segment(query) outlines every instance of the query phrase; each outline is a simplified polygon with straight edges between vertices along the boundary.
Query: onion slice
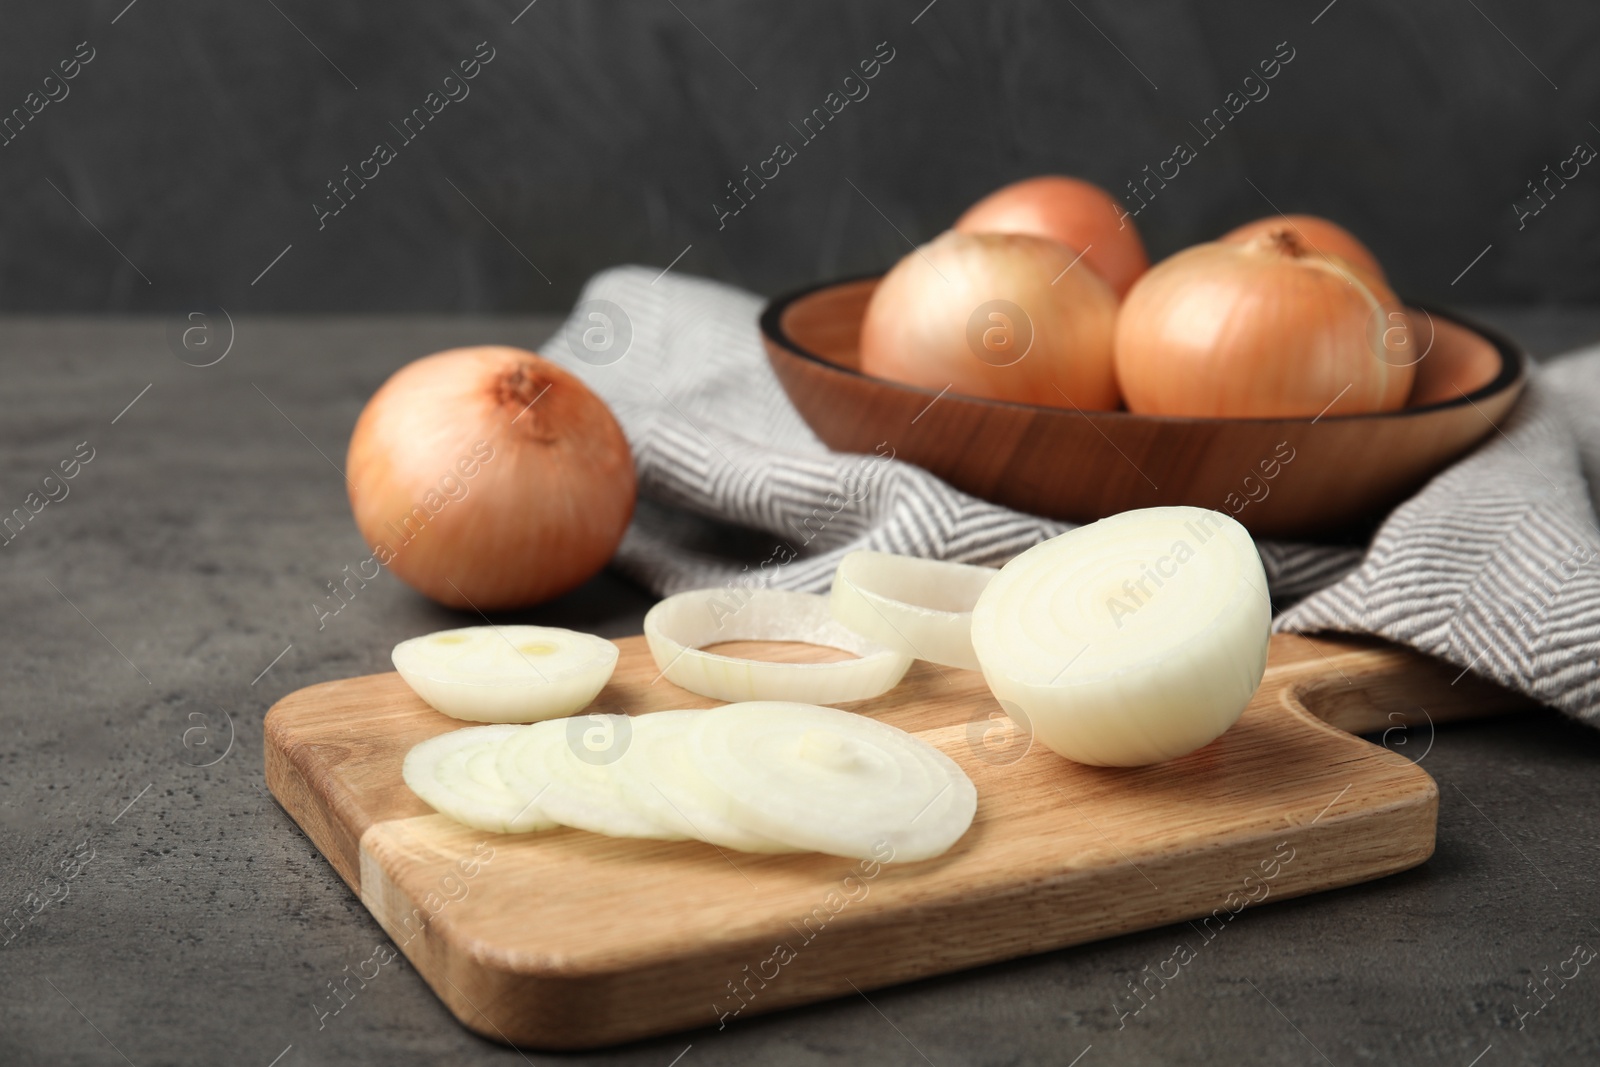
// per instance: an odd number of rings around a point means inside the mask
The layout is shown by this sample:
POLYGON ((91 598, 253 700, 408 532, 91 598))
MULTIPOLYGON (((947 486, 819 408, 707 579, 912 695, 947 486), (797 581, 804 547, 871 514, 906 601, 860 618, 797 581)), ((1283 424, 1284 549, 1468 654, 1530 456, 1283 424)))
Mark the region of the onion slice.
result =
POLYGON ((773 853, 798 851, 792 846, 746 829, 725 817, 722 797, 690 760, 685 742, 690 728, 704 710, 679 710, 652 713, 635 718, 632 742, 624 758, 619 780, 625 802, 646 818, 713 845, 742 852, 773 853))
POLYGON ((556 825, 535 801, 507 786, 497 773, 496 757, 502 743, 520 728, 513 725, 495 725, 454 730, 415 745, 403 761, 402 776, 409 789, 436 811, 466 825, 493 833, 516 833, 547 829, 556 825))
POLYGON ((898 685, 913 657, 872 642, 833 619, 825 596, 767 589, 704 589, 677 594, 656 604, 645 616, 643 628, 654 660, 667 680, 692 692, 723 701, 792 700, 816 704, 844 703, 875 697, 898 685), (805 642, 853 653, 857 659, 825 663, 777 663, 702 652, 702 645, 736 640, 805 642))
POLYGON ((946 666, 975 670, 980 668, 971 642, 971 613, 979 597, 998 572, 993 568, 869 551, 847 553, 836 571, 829 603, 834 618, 859 634, 905 654, 946 666))
POLYGON ((1264 676, 1271 612, 1264 571, 1253 541, 1240 524, 1221 513, 1190 507, 1161 507, 1126 512, 1068 532, 1032 548, 1010 561, 979 599, 973 616, 972 639, 986 679, 998 700, 1020 707, 1040 741, 1062 756, 1091 765, 1132 766, 1159 762, 1189 753, 1223 734, 1238 718, 1264 676))
POLYGON ((913 862, 942 854, 968 830, 976 809, 976 788, 959 767, 939 750, 900 729, 858 714, 791 702, 753 702, 725 706, 702 713, 690 727, 686 741, 690 759, 707 781, 722 793, 726 818, 750 830, 806 850, 853 858, 913 862))
POLYGON ((568 716, 588 705, 608 682, 618 659, 619 647, 604 638, 560 628, 532 626, 479 626, 438 632, 399 643, 392 652, 393 665, 410 687, 433 708, 455 718, 478 722, 523 723, 568 716))
POLYGON ((508 788, 536 802, 547 815, 563 825, 613 837, 679 839, 688 836, 641 814, 624 800, 620 782, 624 760, 631 745, 632 719, 625 715, 591 715, 536 723, 522 728, 501 743, 495 767, 508 788))
POLYGON ((438 812, 467 825, 497 833, 516 833, 564 825, 607 836, 670 840, 695 839, 739 851, 765 853, 814 851, 881 862, 924 860, 945 852, 968 830, 976 809, 976 787, 952 760, 915 736, 871 718, 831 708, 787 702, 752 702, 712 709, 659 712, 641 716, 587 715, 526 725, 500 724, 451 731, 413 747, 402 769, 408 786, 438 812))

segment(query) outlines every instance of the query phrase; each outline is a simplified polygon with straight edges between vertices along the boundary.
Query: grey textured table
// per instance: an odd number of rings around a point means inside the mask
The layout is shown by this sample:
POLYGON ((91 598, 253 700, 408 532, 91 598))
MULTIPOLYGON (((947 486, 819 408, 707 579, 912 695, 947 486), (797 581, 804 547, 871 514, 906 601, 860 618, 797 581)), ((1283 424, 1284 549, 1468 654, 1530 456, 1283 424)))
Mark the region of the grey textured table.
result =
MULTIPOLYGON (((7 514, 83 441, 94 451, 62 499, 49 503, 0 551, 6 649, 0 717, 0 916, 17 916, 0 935, 0 1062, 7 1064, 477 1064, 557 1061, 489 1044, 460 1028, 403 960, 385 967, 336 1015, 329 988, 388 939, 264 788, 260 724, 273 700, 311 683, 387 669, 388 650, 398 639, 463 621, 382 575, 319 630, 316 610, 329 580, 367 554, 350 520, 338 464, 361 403, 401 362, 449 345, 495 341, 534 346, 552 327, 550 320, 390 319, 241 320, 228 358, 201 370, 175 360, 161 320, 0 320, 2 512, 7 514)), ((1395 750, 1420 758, 1442 786, 1437 853, 1424 867, 1379 882, 1254 909, 1210 945, 1181 925, 924 982, 583 1057, 600 1062, 651 1065, 870 1063, 880 1064, 1153 1063, 1593 1063, 1600 1045, 1600 963, 1562 983, 1576 944, 1599 947, 1600 735, 1546 712, 1388 738, 1395 750), (1182 941, 1198 956, 1136 1016, 1117 1019, 1131 982, 1170 957, 1182 941), (1536 1000, 1529 979, 1549 981, 1536 1000)), ((605 576, 559 602, 517 616, 620 635, 637 631, 648 594, 605 576)), ((1543 355, 1600 338, 1600 313, 1488 313, 1543 355)))

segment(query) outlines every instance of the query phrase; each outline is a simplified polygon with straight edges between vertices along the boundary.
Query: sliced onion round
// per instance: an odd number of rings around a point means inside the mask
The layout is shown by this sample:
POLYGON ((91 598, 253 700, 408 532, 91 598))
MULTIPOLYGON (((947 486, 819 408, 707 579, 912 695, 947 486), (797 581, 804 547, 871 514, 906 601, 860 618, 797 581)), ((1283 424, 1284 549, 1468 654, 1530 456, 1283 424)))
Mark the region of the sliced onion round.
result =
POLYGON ((496 757, 502 743, 520 728, 513 725, 495 725, 454 730, 420 743, 409 751, 402 765, 402 776, 408 787, 435 810, 467 826, 495 833, 516 833, 546 829, 556 825, 531 798, 508 787, 496 772, 496 757))
POLYGON ((521 795, 534 799, 547 815, 563 825, 613 837, 680 839, 687 835, 641 814, 623 796, 620 779, 627 748, 631 746, 632 719, 624 715, 592 715, 540 722, 522 728, 501 743, 495 767, 508 788, 521 795))
POLYGON ((447 715, 472 722, 525 723, 571 715, 591 703, 610 678, 620 653, 616 645, 602 637, 559 628, 532 626, 480 626, 438 632, 399 643, 392 652, 392 662, 405 681, 428 704, 447 715))
POLYGON ((725 701, 790 700, 816 704, 835 704, 867 699, 886 692, 900 682, 913 657, 866 639, 833 619, 825 596, 767 589, 704 589, 677 594, 656 604, 644 618, 644 631, 655 663, 669 681, 694 693, 725 701), (836 648, 860 658, 831 663, 778 663, 740 658, 702 651, 704 645, 739 640, 802 642, 836 648))
POLYGON ((619 778, 623 797, 631 807, 645 817, 688 836, 723 848, 752 853, 773 853, 798 851, 792 846, 746 829, 725 817, 726 806, 722 797, 690 760, 685 742, 690 728, 703 710, 681 710, 652 713, 635 718, 632 742, 624 758, 619 778))
POLYGON ((1263 565, 1249 534, 1235 520, 1216 512, 1190 507, 1163 507, 1126 512, 1076 529, 1033 547, 1008 563, 981 596, 973 613, 972 640, 986 680, 997 698, 1021 708, 1038 739, 1060 755, 1089 765, 1129 766, 1156 763, 1191 752, 1219 736, 1236 721, 1264 676, 1271 611, 1263 565))
POLYGON ((834 618, 856 632, 899 652, 945 666, 976 670, 979 666, 971 641, 971 612, 981 594, 998 572, 992 568, 870 551, 847 553, 836 571, 829 603, 834 618))
POLYGON ((457 730, 421 743, 408 752, 402 772, 409 787, 436 810, 464 824, 492 832, 513 833, 564 825, 608 836, 674 840, 691 838, 746 852, 816 851, 859 859, 911 862, 938 856, 962 837, 974 817, 977 791, 963 772, 938 750, 896 727, 833 708, 782 702, 751 702, 713 709, 660 712, 642 716, 589 715, 522 726, 505 724, 457 730))
POLYGON ((689 758, 707 781, 721 793, 726 819, 752 831, 802 849, 853 858, 913 862, 942 854, 968 830, 976 809, 976 789, 961 769, 940 751, 904 731, 865 716, 829 708, 789 702, 751 702, 716 708, 701 714, 690 727, 687 739, 689 758))

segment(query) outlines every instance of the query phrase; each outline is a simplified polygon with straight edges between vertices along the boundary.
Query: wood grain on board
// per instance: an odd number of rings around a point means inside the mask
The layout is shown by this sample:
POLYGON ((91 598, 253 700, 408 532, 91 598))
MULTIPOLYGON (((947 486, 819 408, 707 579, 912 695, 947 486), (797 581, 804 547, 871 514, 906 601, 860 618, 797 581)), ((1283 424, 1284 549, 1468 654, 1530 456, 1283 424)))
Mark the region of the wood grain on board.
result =
MULTIPOLYGON (((1432 854, 1438 789, 1404 754, 1423 752, 1434 723, 1507 709, 1516 699, 1414 653, 1372 643, 1274 636, 1267 678, 1235 728, 1191 756, 1150 768, 1106 769, 1073 764, 1016 734, 977 673, 916 663, 895 691, 848 707, 916 733, 954 758, 978 786, 979 806, 971 831, 944 857, 916 864, 873 864, 814 854, 757 857, 694 843, 611 839, 569 829, 519 836, 485 835, 433 813, 400 780, 401 761, 412 744, 464 725, 425 706, 394 673, 314 685, 281 699, 265 720, 268 785, 454 1014, 468 1027, 490 1038, 552 1050, 594 1047, 681 1029, 723 1025, 749 1015, 1183 920, 1220 930, 1240 907, 1371 879, 1416 865, 1432 854), (1360 739, 1321 720, 1361 732, 1404 728, 1388 749, 1360 739)), ((642 637, 622 639, 618 669, 592 710, 634 713, 715 704, 659 679, 642 637)), ((811 646, 743 644, 743 651, 773 658, 817 658, 811 646)))

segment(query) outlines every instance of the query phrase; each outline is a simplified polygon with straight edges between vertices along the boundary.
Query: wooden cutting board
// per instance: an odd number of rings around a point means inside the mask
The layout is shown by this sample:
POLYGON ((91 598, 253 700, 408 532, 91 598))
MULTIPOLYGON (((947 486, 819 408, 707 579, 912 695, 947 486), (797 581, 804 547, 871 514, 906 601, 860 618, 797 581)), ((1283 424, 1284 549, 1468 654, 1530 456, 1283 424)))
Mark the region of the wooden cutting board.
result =
MULTIPOLYGON (((413 744, 464 725, 430 709, 393 673, 319 684, 282 698, 265 718, 268 786, 459 1020, 486 1037, 544 1049, 590 1048, 682 1029, 724 1025, 763 1012, 1184 920, 1217 931, 1243 906, 1360 882, 1416 866, 1433 852, 1438 788, 1406 755, 1421 755, 1437 722, 1509 709, 1518 699, 1431 660, 1386 645, 1274 635, 1265 682, 1239 722, 1216 742, 1181 760, 1141 769, 1091 768, 1064 760, 1010 728, 978 673, 916 663, 894 692, 850 707, 922 736, 954 759, 976 783, 979 801, 974 826, 947 855, 924 863, 878 865, 813 854, 765 856, 726 852, 702 843, 617 840, 565 829, 520 836, 485 835, 433 813, 401 782, 401 760, 413 744), (1395 728, 1387 749, 1350 735, 1395 728)), ((642 637, 632 637, 594 710, 634 713, 716 704, 660 680, 642 637)), ((775 659, 830 658, 812 646, 743 644, 729 651, 775 659)))

